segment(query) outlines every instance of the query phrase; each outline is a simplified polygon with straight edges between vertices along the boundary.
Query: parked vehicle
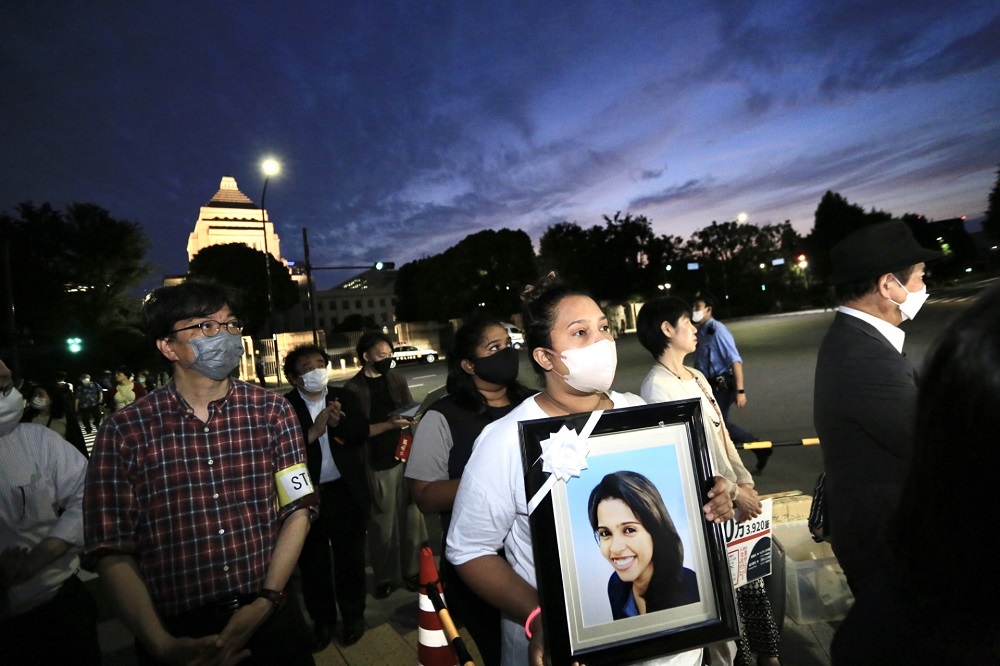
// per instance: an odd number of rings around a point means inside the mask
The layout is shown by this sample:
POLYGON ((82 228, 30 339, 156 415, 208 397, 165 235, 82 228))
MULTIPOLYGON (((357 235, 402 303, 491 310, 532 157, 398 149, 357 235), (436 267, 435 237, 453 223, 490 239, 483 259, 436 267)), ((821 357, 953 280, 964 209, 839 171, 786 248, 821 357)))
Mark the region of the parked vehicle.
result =
POLYGON ((511 345, 516 349, 521 349, 524 344, 524 335, 519 329, 512 324, 505 322, 501 322, 502 326, 506 329, 511 339, 511 345))
POLYGON ((403 344, 395 347, 393 354, 393 359, 400 363, 412 361, 423 361, 427 363, 432 363, 438 359, 440 355, 438 351, 426 348, 422 348, 412 345, 403 344))

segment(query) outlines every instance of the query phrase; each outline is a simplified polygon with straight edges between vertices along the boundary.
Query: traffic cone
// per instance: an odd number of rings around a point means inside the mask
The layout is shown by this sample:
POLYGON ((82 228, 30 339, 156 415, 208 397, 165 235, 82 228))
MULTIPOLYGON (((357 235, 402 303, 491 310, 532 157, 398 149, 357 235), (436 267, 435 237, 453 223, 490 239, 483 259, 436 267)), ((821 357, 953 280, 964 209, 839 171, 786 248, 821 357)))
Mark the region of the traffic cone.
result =
POLYGON ((418 663, 422 666, 456 666, 458 659, 446 636, 437 612, 427 593, 428 586, 432 586, 438 593, 442 594, 442 587, 430 547, 423 547, 420 553, 418 631, 418 663))

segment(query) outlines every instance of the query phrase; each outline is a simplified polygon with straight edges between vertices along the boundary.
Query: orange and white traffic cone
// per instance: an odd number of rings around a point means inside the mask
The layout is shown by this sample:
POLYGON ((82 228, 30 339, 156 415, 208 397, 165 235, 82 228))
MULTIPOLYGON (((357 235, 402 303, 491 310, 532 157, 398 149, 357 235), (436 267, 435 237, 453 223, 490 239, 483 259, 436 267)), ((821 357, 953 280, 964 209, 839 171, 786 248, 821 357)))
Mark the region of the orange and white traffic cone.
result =
POLYGON ((423 547, 420 554, 418 635, 418 661, 421 666, 456 666, 458 659, 446 635, 437 612, 428 594, 429 586, 440 596, 442 588, 430 547, 423 547))

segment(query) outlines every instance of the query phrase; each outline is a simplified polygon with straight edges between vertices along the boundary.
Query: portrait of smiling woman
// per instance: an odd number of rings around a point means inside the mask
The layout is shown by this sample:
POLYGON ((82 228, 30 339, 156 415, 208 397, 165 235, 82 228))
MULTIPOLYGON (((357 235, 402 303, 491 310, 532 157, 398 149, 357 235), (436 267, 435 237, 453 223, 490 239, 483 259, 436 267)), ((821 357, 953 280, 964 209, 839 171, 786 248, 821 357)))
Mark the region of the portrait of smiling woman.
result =
POLYGON ((617 620, 697 602, 699 597, 695 572, 683 567, 683 546, 661 496, 655 486, 643 475, 629 471, 620 471, 606 475, 591 493, 588 505, 588 516, 602 554, 614 569, 608 581, 608 593, 613 619, 617 620))

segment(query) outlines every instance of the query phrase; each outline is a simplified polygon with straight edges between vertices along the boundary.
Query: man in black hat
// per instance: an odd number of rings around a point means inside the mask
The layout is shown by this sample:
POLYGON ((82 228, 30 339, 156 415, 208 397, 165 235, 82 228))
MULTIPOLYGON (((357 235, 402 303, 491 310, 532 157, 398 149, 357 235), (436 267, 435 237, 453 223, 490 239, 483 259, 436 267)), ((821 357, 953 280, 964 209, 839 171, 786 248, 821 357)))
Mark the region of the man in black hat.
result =
POLYGON ((925 262, 941 255, 919 245, 903 221, 888 221, 862 228, 841 241, 832 250, 833 273, 831 277, 840 306, 819 350, 815 377, 814 422, 821 444, 826 474, 825 488, 831 543, 856 597, 864 587, 864 577, 886 562, 887 550, 883 535, 884 522, 894 506, 910 461, 917 390, 915 372, 902 350, 905 334, 898 326, 915 315, 927 297, 923 279, 925 262))

